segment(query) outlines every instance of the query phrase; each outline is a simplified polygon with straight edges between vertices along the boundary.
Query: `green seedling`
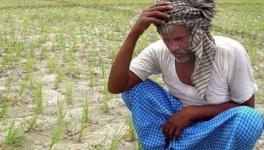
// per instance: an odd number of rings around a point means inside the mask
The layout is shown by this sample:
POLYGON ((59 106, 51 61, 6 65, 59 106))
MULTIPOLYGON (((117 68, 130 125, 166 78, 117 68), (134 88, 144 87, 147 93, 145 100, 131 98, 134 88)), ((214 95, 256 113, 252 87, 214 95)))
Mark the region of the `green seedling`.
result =
POLYGON ((108 82, 104 81, 103 92, 103 101, 102 99, 103 103, 103 112, 108 113, 109 111, 109 93, 107 89, 107 83, 108 82))
POLYGON ((40 54, 40 58, 42 61, 45 57, 46 58, 47 49, 45 48, 41 48, 40 52, 39 56, 40 54))
POLYGON ((66 124, 64 120, 64 118, 65 114, 63 110, 64 108, 63 109, 63 104, 61 100, 60 100, 58 96, 57 107, 58 107, 57 110, 57 122, 53 131, 52 135, 51 142, 48 149, 51 150, 54 145, 58 143, 61 139, 63 135, 64 131, 66 128, 66 124))
POLYGON ((24 80, 21 80, 19 84, 19 89, 18 90, 19 94, 22 94, 27 88, 27 84, 28 82, 24 80))
POLYGON ((109 111, 109 93, 107 87, 106 71, 104 63, 102 59, 101 58, 100 62, 102 74, 103 80, 104 81, 103 86, 103 111, 106 113, 110 112, 109 111))
POLYGON ((3 118, 4 118, 4 117, 8 111, 9 104, 8 106, 9 99, 6 95, 2 95, 1 93, 0 98, 0 119, 3 118))
POLYGON ((15 146, 19 146, 21 144, 21 140, 24 138, 24 134, 22 130, 20 129, 21 128, 15 125, 15 120, 13 121, 12 122, 7 130, 4 135, 4 143, 8 145, 15 146))
POLYGON ((34 97, 35 109, 35 113, 40 114, 44 113, 43 112, 43 104, 42 89, 42 83, 38 81, 37 83, 36 81, 36 86, 34 92, 34 97))
POLYGON ((34 62, 32 58, 28 58, 26 63, 25 66, 25 70, 26 72, 25 77, 25 81, 27 82, 26 84, 27 88, 32 89, 33 87, 34 80, 33 75, 33 64, 34 62))
POLYGON ((82 137, 84 129, 85 129, 88 124, 89 120, 89 104, 87 99, 87 97, 83 106, 82 116, 81 123, 81 128, 79 132, 78 139, 78 141, 80 141, 82 137))
POLYGON ((65 33, 62 31, 60 31, 59 36, 59 43, 61 48, 64 49, 66 48, 65 37, 65 33))
POLYGON ((106 77, 106 73, 105 64, 102 58, 100 60, 100 64, 101 68, 102 78, 105 79, 106 77))
POLYGON ((64 104, 62 100, 61 101, 59 96, 58 95, 57 106, 57 120, 60 121, 58 120, 63 120, 63 119, 65 116, 63 104, 64 104))
POLYGON ((0 119, 3 118, 4 118, 4 117, 8 111, 8 104, 4 103, 0 108, 0 119))
POLYGON ((124 126, 122 127, 117 131, 113 133, 115 133, 111 141, 110 148, 108 149, 112 150, 116 150, 117 148, 117 147, 123 138, 125 134, 124 135, 123 128, 124 130, 124 126))
POLYGON ((25 66, 26 75, 25 78, 27 81, 32 79, 33 68, 33 64, 34 62, 32 58, 28 58, 26 63, 25 66))
POLYGON ((39 115, 38 114, 34 114, 31 119, 31 121, 29 125, 28 130, 32 129, 35 125, 36 126, 37 121, 39 117, 39 115))
POLYGON ((67 104, 69 105, 73 104, 73 91, 71 82, 67 82, 69 83, 66 83, 66 94, 65 92, 66 95, 65 96, 67 104))
POLYGON ((129 128, 128 127, 128 131, 126 135, 128 140, 131 141, 136 141, 137 139, 136 133, 135 129, 134 124, 131 117, 129 115, 126 120, 126 124, 127 124, 129 128))
POLYGON ((95 81, 95 77, 96 79, 95 74, 95 70, 94 72, 95 66, 95 61, 97 61, 93 58, 95 57, 93 53, 94 53, 92 50, 91 54, 92 55, 88 57, 86 62, 87 64, 87 73, 89 82, 89 86, 92 87, 94 87, 95 81))
POLYGON ((72 53, 69 49, 68 51, 64 53, 63 58, 63 64, 65 64, 65 70, 67 75, 71 77, 77 77, 79 73, 79 71, 76 65, 77 65, 76 60, 77 62, 77 59, 73 52, 72 53))
POLYGON ((57 58, 54 56, 53 56, 49 58, 47 62, 47 66, 49 74, 50 73, 54 73, 56 69, 57 63, 58 65, 57 58))
POLYGON ((55 75, 54 88, 57 89, 58 89, 60 83, 62 83, 63 78, 63 74, 60 68, 58 68, 55 75))
POLYGON ((93 68, 91 68, 88 73, 89 82, 89 86, 93 88, 95 84, 95 73, 93 68))
POLYGON ((137 150, 143 150, 142 146, 138 140, 137 143, 137 150))
POLYGON ((7 90, 10 90, 11 89, 11 85, 12 83, 15 79, 15 77, 11 75, 10 75, 6 78, 5 82, 5 86, 7 90))

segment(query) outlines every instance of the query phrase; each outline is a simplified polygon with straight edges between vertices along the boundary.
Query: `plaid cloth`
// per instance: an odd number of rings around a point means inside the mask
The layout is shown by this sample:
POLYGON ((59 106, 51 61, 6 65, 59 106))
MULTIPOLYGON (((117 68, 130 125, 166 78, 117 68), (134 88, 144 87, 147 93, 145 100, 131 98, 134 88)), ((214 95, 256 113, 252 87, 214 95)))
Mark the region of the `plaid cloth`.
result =
POLYGON ((182 132, 179 140, 165 141, 165 138, 162 132, 162 126, 169 117, 174 113, 182 109, 183 105, 177 101, 177 99, 156 83, 147 79, 130 90, 122 93, 122 98, 131 112, 137 134, 140 142, 144 150, 161 150, 165 149, 170 150, 240 150, 249 150, 253 149, 256 142, 263 132, 264 124, 263 116, 252 108, 245 106, 240 106, 227 110, 208 121, 203 121, 192 124, 185 129, 182 132))

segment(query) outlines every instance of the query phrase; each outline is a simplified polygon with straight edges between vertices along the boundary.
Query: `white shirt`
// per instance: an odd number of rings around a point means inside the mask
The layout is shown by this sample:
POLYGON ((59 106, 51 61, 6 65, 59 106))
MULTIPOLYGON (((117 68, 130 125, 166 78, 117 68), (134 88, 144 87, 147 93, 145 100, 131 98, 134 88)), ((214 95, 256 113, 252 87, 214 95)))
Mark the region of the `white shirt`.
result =
POLYGON ((165 45, 162 40, 156 42, 151 44, 140 53, 137 57, 133 59, 130 65, 130 70, 143 80, 147 79, 149 75, 154 74, 162 74, 162 78, 166 85, 169 92, 175 96, 184 105, 196 105, 219 104, 232 100, 238 103, 242 103, 249 99, 257 90, 257 86, 253 77, 253 71, 250 63, 249 58, 243 46, 238 42, 229 38, 220 36, 215 36, 216 49, 216 53, 215 60, 213 64, 212 73, 209 81, 208 88, 206 92, 206 96, 207 100, 202 100, 199 96, 195 87, 190 86, 185 84, 181 82, 177 75, 176 71, 175 62, 175 58, 169 51, 165 45))

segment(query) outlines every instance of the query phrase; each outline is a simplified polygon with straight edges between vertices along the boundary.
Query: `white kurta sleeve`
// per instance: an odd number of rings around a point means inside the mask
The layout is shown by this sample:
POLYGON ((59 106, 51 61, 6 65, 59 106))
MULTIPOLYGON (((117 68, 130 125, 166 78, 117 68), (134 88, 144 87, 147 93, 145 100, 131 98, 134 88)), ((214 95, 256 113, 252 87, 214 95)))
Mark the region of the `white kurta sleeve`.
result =
POLYGON ((158 64, 158 60, 157 55, 155 52, 155 44, 151 44, 142 51, 138 56, 133 59, 130 65, 130 70, 134 73, 140 78, 143 80, 147 79, 149 75, 154 74, 158 74, 162 71, 160 71, 160 67, 158 64))
POLYGON ((257 86, 253 76, 253 69, 252 69, 250 61, 245 49, 244 48, 241 44, 239 44, 234 47, 236 49, 234 55, 235 53, 234 58, 232 62, 232 68, 230 72, 230 78, 229 83, 231 100, 232 100, 238 103, 242 103, 249 99, 257 90, 257 86))

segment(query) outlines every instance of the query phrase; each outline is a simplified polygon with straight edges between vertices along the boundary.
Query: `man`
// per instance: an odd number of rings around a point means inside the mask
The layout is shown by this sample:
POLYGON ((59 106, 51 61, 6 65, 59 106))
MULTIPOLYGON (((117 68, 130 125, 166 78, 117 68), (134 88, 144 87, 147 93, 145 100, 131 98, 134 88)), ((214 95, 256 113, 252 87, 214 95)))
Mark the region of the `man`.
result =
POLYGON ((211 21, 214 14, 214 0, 175 0, 170 2, 158 2, 153 6, 143 11, 137 21, 132 28, 117 55, 112 66, 109 78, 108 88, 111 93, 122 93, 123 100, 131 111, 137 134, 143 149, 196 149, 200 150, 207 149, 216 149, 220 150, 227 149, 245 150, 252 149, 263 131, 263 118, 261 114, 254 110, 254 93, 258 90, 252 74, 252 69, 247 55, 245 50, 241 44, 229 38, 216 36, 212 37, 210 33, 211 21), (138 39, 152 23, 156 26, 162 40, 152 43, 145 49, 131 62, 134 49, 138 39), (161 74, 168 89, 168 92, 154 82, 146 78, 152 74, 161 74))

